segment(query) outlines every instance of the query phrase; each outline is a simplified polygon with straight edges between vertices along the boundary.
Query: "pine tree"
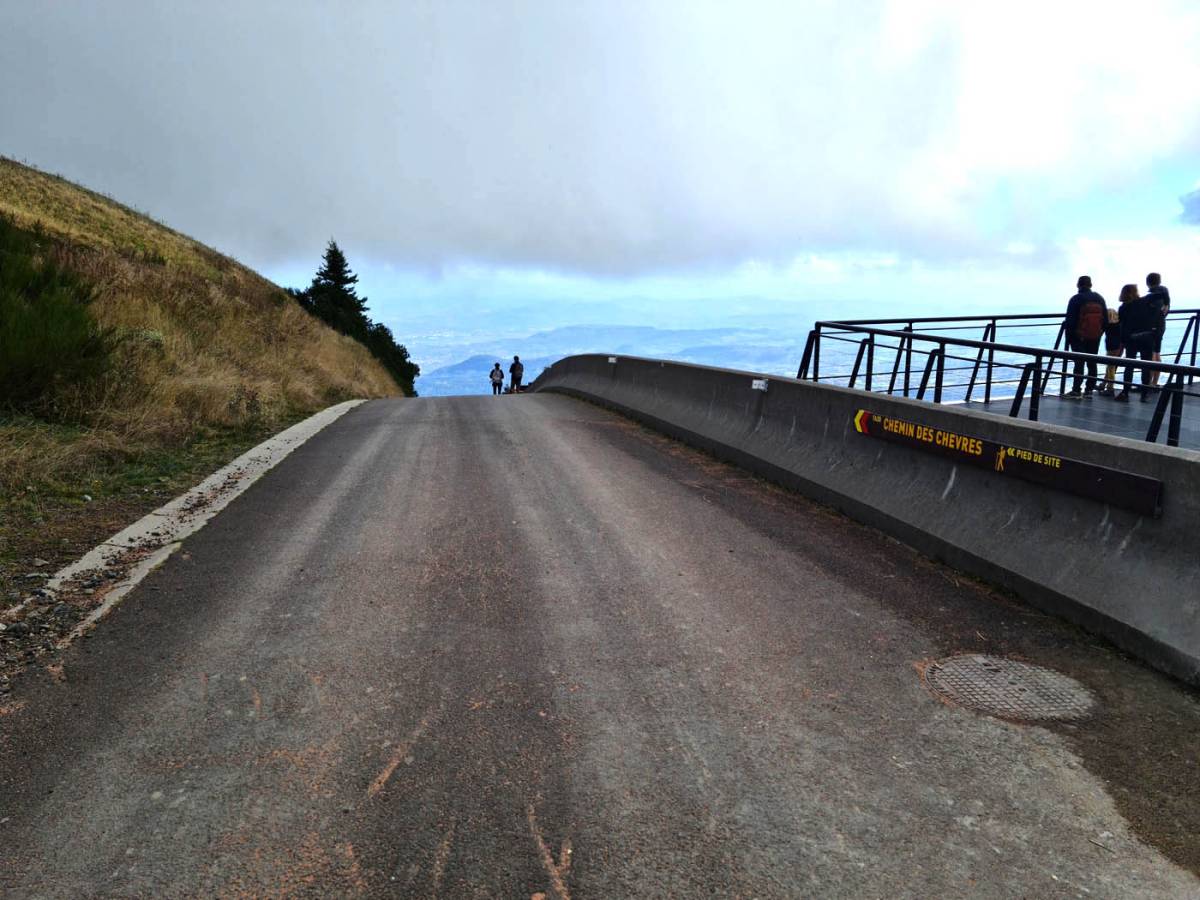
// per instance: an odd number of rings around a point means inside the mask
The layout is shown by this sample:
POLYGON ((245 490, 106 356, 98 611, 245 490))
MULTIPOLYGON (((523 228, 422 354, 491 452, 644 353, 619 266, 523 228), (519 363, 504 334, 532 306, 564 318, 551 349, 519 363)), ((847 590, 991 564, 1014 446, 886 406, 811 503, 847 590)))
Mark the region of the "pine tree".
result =
POLYGON ((338 331, 354 338, 366 346, 372 354, 388 371, 399 386, 410 396, 416 396, 414 382, 420 371, 419 366, 412 362, 404 345, 396 343, 390 329, 381 323, 373 323, 366 314, 367 297, 358 298, 356 286, 359 278, 351 271, 345 255, 332 238, 327 245, 322 264, 309 287, 304 291, 288 288, 287 292, 308 312, 325 322, 338 331))
POLYGON ((314 277, 313 285, 335 290, 357 301, 356 288, 358 277, 350 269, 346 258, 334 239, 330 239, 323 257, 323 264, 314 277))
POLYGON ((346 257, 332 238, 327 245, 321 266, 308 289, 308 306, 312 312, 342 333, 350 335, 365 342, 370 323, 366 315, 367 297, 359 298, 356 292, 357 276, 351 271, 346 257))

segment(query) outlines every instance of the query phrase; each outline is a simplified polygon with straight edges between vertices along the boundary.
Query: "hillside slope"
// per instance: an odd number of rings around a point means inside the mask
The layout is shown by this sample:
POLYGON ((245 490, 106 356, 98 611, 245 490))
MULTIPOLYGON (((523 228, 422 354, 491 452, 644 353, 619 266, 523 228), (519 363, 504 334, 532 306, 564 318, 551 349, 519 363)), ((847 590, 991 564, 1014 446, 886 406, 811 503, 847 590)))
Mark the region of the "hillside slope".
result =
MULTIPOLYGON (((100 326, 113 329, 120 342, 119 376, 73 418, 90 429, 93 442, 113 437, 126 447, 177 443, 188 439, 199 426, 240 426, 285 419, 352 397, 374 397, 398 394, 396 384, 360 343, 338 334, 303 311, 275 285, 230 258, 89 190, 0 157, 0 212, 21 227, 41 229, 43 253, 95 289, 89 309, 100 326)), ((54 468, 54 461, 43 459, 39 465, 54 468)))
POLYGON ((301 417, 344 399, 399 395, 398 385, 361 343, 337 333, 299 307, 280 288, 239 263, 120 204, 67 181, 0 157, 0 606, 37 584, 24 573, 69 559, 204 476, 245 449, 301 417), (102 359, 85 381, 70 361, 77 355, 62 323, 69 319, 103 346, 102 359), (66 320, 52 318, 54 310, 67 313, 66 320))

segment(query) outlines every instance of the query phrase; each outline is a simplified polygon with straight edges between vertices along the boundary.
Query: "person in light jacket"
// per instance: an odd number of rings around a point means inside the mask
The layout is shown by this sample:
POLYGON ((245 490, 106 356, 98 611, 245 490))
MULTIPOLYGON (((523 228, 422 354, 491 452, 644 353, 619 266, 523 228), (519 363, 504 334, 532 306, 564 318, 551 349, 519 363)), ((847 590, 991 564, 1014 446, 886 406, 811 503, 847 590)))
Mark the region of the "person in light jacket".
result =
POLYGON ((493 395, 498 395, 502 394, 504 375, 499 362, 496 362, 489 374, 489 378, 492 388, 493 395))
MULTIPOLYGON (((1108 322, 1105 327, 1105 355, 1109 357, 1121 357, 1123 352, 1118 308, 1108 308, 1107 313, 1108 322)), ((1111 398, 1115 396, 1115 391, 1117 368, 1117 364, 1109 364, 1106 369, 1101 395, 1111 398)), ((1139 299, 1137 285, 1127 284, 1122 289, 1119 299, 1121 305, 1139 299)))

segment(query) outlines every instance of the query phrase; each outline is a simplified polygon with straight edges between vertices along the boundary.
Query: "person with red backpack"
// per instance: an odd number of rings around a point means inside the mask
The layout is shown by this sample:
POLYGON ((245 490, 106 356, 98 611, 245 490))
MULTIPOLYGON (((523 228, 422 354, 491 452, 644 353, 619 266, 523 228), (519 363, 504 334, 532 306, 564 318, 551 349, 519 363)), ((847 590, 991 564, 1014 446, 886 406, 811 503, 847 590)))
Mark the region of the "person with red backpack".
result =
MULTIPOLYGON (((1077 281, 1078 292, 1070 299, 1066 313, 1064 328, 1068 348, 1071 352, 1096 355, 1108 320, 1106 303, 1100 294, 1092 290, 1092 282, 1089 276, 1083 274, 1077 281)), ((1097 377, 1097 364, 1093 361, 1087 361, 1088 377, 1085 394, 1081 394, 1081 389, 1084 361, 1077 359, 1074 363, 1072 389, 1065 396, 1070 399, 1078 399, 1085 395, 1090 399, 1095 390, 1097 377)))

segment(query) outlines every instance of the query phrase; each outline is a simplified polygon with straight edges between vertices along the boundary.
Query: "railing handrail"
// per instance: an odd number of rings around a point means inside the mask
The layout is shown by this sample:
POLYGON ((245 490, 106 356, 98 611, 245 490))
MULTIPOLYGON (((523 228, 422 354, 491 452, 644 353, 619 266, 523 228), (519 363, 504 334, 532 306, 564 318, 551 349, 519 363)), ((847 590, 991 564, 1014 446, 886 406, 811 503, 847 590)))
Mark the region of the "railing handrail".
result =
MULTIPOLYGON (((869 319, 839 320, 829 320, 821 324, 834 324, 852 326, 869 326, 893 323, 911 325, 938 323, 973 322, 981 323, 1020 320, 1063 320, 1064 312, 1046 313, 980 315, 929 317, 896 317, 869 319)), ((1200 315, 1200 308, 1192 309, 1171 309, 1167 317, 1200 315)), ((1110 308, 1119 308, 1116 304, 1110 308)))
MULTIPOLYGON (((869 334, 907 340, 917 340, 944 345, 958 346, 1026 356, 1069 361, 1080 361, 1119 366, 1135 365, 1139 369, 1200 377, 1200 367, 1146 360, 1132 360, 1127 357, 1110 357, 1104 355, 983 341, 910 331, 886 329, 846 322, 821 321, 816 323, 815 330, 827 333, 834 329, 848 333, 869 334)), ((1016 365, 1013 363, 997 363, 997 365, 1016 365)))
MULTIPOLYGON (((963 328, 946 328, 942 332, 917 330, 918 319, 896 319, 864 321, 817 321, 809 334, 797 378, 808 379, 811 365, 812 381, 820 381, 821 344, 824 339, 858 345, 851 373, 825 376, 825 381, 847 379, 847 387, 854 389, 865 359, 865 390, 871 392, 877 348, 896 352, 886 376, 888 395, 895 393, 903 359, 903 396, 910 396, 912 374, 921 371, 915 399, 924 400, 932 383, 933 404, 942 404, 947 390, 965 389, 965 402, 969 403, 981 372, 985 404, 992 402, 992 386, 1007 382, 994 379, 995 368, 1022 370, 1008 415, 1018 417, 1028 390, 1030 420, 1038 421, 1041 399, 1052 377, 1060 380, 1059 393, 1067 396, 1068 363, 1075 363, 1070 396, 1079 397, 1085 362, 1088 369, 1088 392, 1097 384, 1097 367, 1126 370, 1122 383, 1129 389, 1131 370, 1136 367, 1142 374, 1143 390, 1159 393, 1146 435, 1147 442, 1156 442, 1163 424, 1167 421, 1167 445, 1178 447, 1181 440, 1184 397, 1198 398, 1194 385, 1200 374, 1196 356, 1200 347, 1200 312, 1187 311, 1186 326, 1175 360, 1179 360, 1189 342, 1192 365, 1057 349, 1064 341, 1065 328, 1060 315, 1036 314, 1038 318, 1059 322, 1053 348, 995 342, 999 322, 1014 318, 1002 316, 983 318, 946 317, 923 322, 975 321, 985 323, 982 341, 943 333, 963 328), (945 376, 948 372, 971 369, 970 382, 946 385, 945 376), (913 353, 925 355, 924 367, 913 368, 913 353), (974 364, 947 368, 947 358, 974 364), (974 352, 974 359, 953 352, 960 348, 974 352), (878 327, 878 322, 903 325, 902 329, 878 327), (1158 386, 1159 375, 1165 376, 1165 384, 1158 386), (1010 358, 997 361, 997 353, 1010 358)), ((1112 374, 1106 374, 1102 386, 1116 384, 1112 374)))

